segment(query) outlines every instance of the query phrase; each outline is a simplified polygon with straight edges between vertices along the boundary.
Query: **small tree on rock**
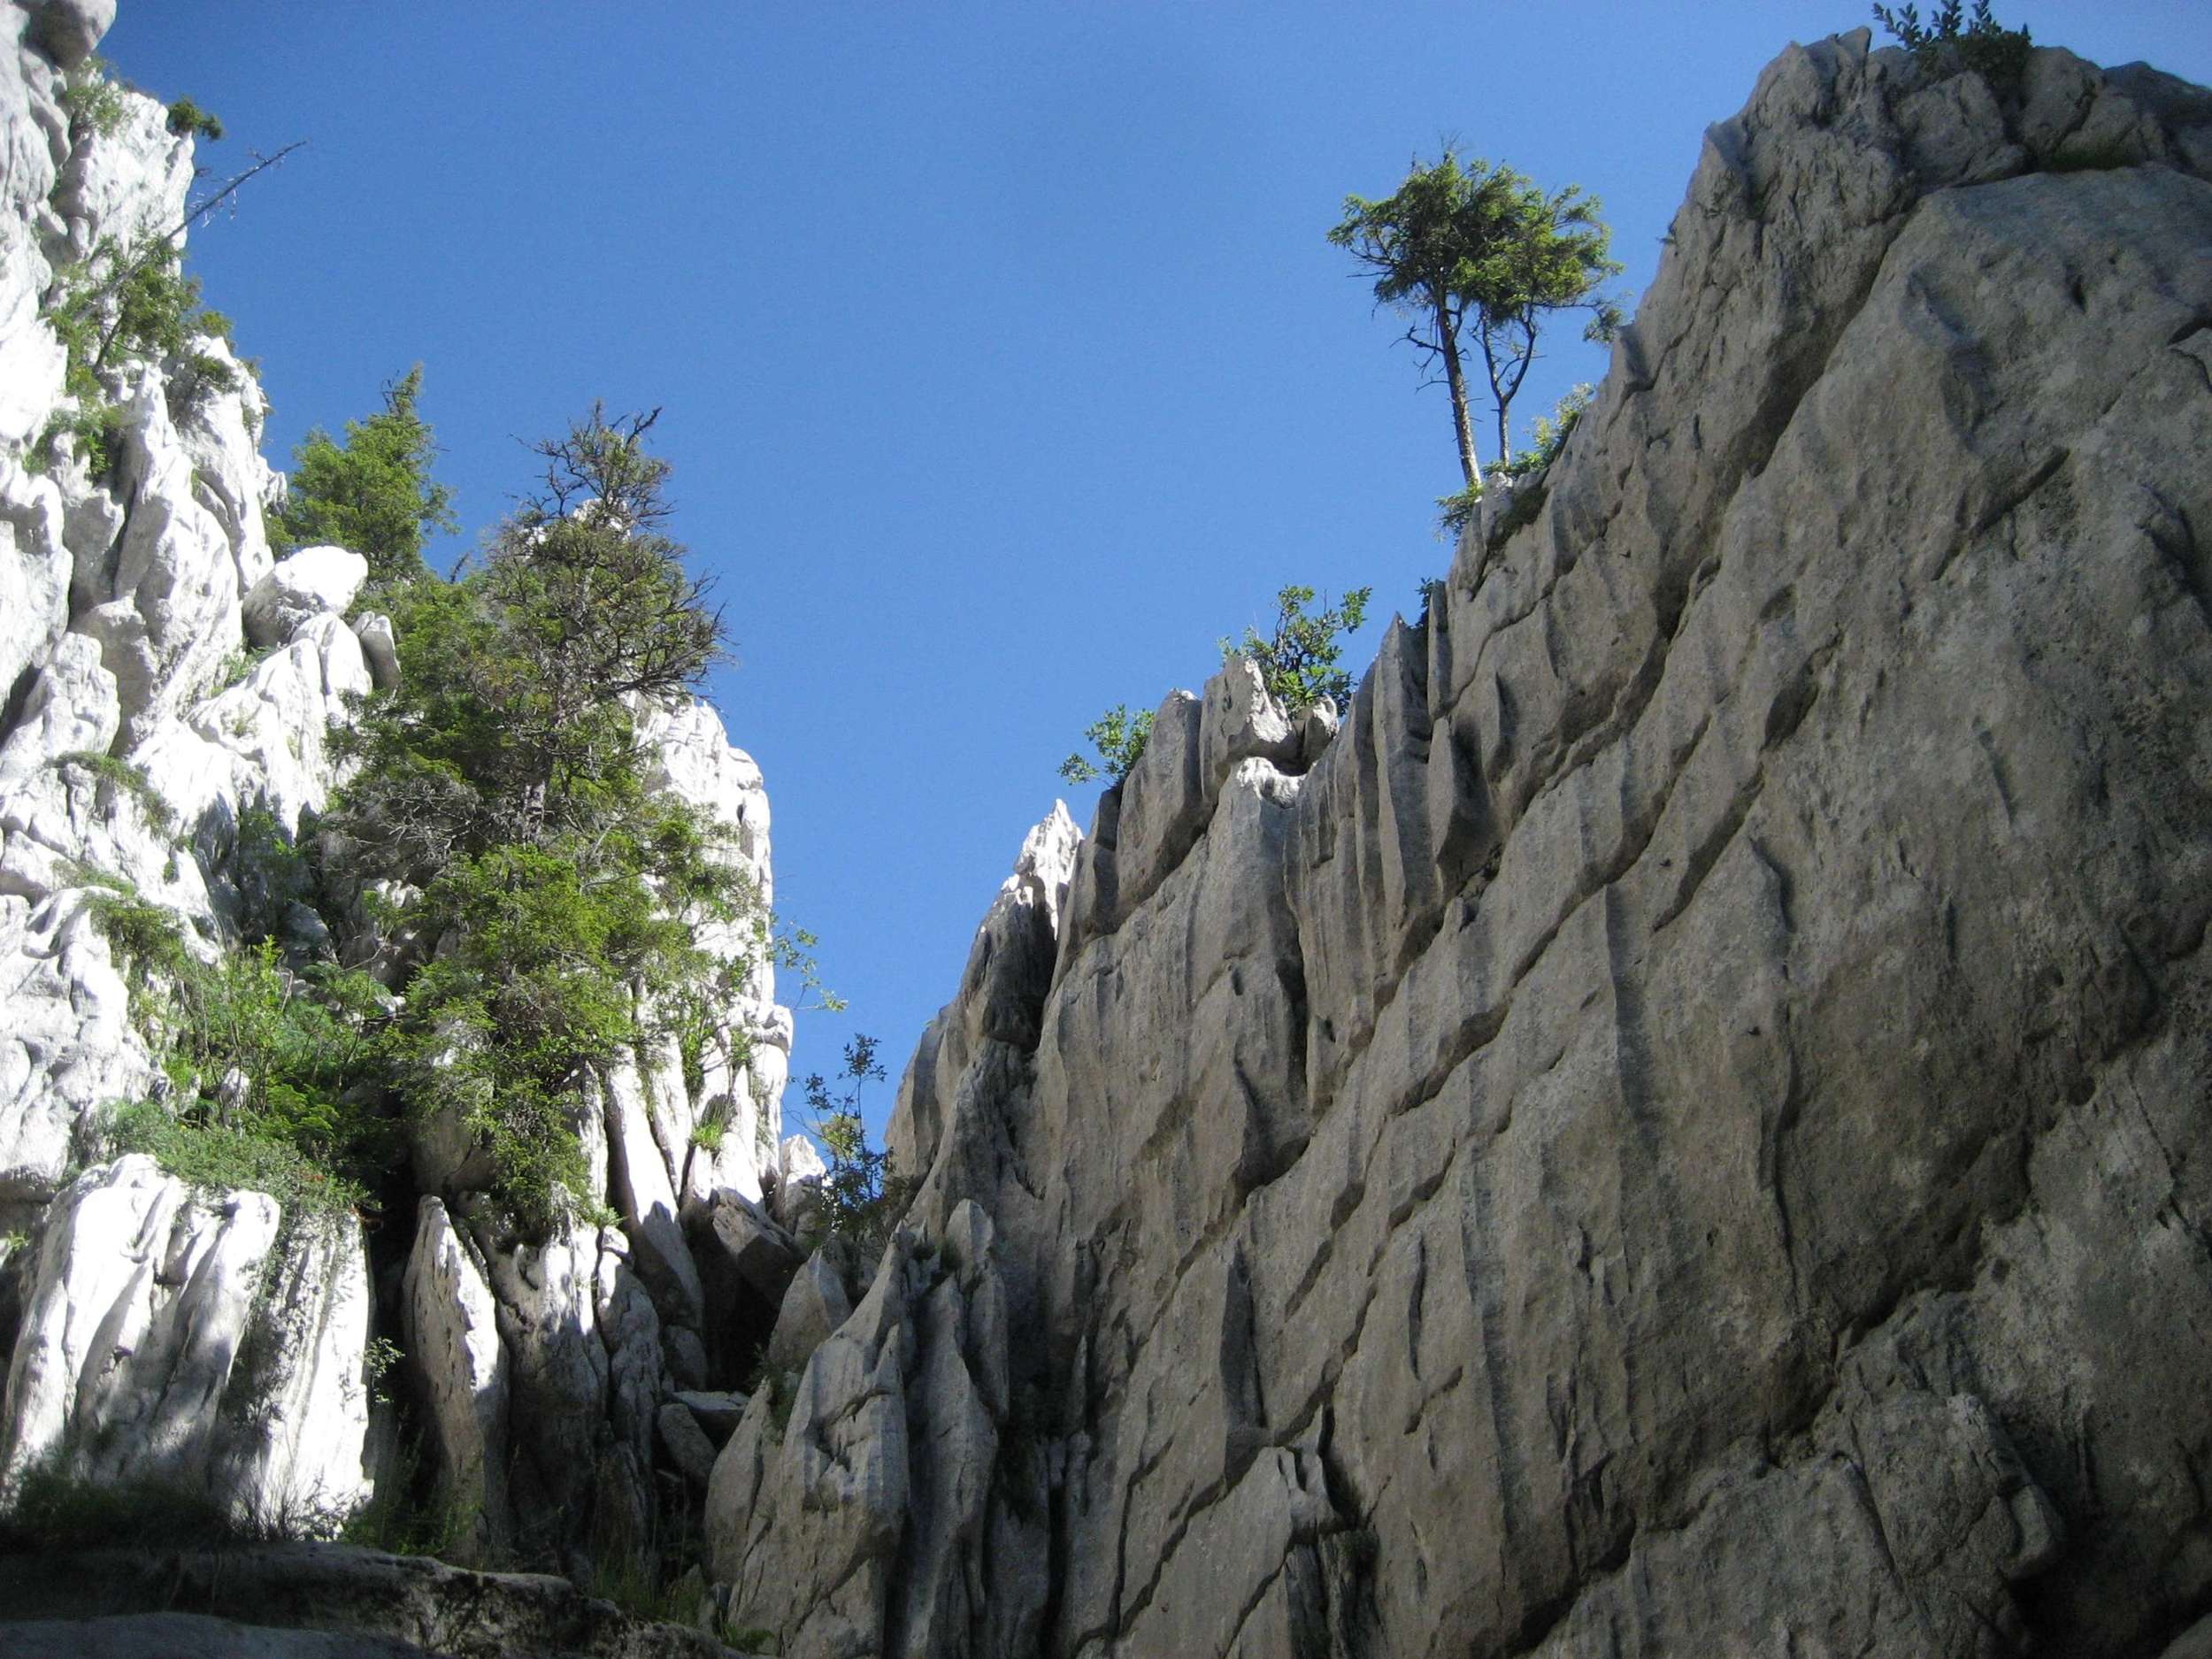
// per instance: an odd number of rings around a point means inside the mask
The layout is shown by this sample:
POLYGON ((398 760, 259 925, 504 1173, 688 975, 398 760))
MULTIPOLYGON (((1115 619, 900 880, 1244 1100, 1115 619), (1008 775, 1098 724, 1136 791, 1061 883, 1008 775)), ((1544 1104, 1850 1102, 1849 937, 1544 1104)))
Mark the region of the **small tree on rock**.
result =
POLYGON ((1592 313, 1586 338, 1608 340, 1622 320, 1618 308, 1600 288, 1623 268, 1609 257, 1610 232, 1597 217, 1601 204, 1572 185, 1549 195, 1513 169, 1461 156, 1448 145, 1438 163, 1415 165, 1397 191, 1384 199, 1347 196, 1343 219, 1328 235, 1373 273, 1376 302, 1415 319, 1403 336, 1429 359, 1440 362, 1450 397, 1465 491, 1444 504, 1479 496, 1481 480, 1461 343, 1471 325, 1495 411, 1498 460, 1511 460, 1509 411, 1533 360, 1539 327, 1554 312, 1579 309, 1592 313))
POLYGON ((1340 706, 1348 703, 1354 685, 1349 672, 1338 666, 1346 638, 1363 626, 1372 588, 1348 591, 1340 605, 1307 613, 1317 593, 1310 587, 1292 584, 1279 591, 1277 620, 1267 638, 1248 626, 1241 646, 1225 639, 1219 642, 1224 657, 1244 655, 1256 664, 1270 694, 1291 713, 1300 713, 1326 697, 1340 706))
POLYGON ((273 526, 288 549, 328 542, 357 551, 368 561, 372 582, 403 580, 424 573, 421 550, 429 531, 457 528, 450 509, 451 489, 431 480, 430 470, 436 450, 431 429, 417 412, 423 372, 419 364, 384 390, 384 411, 362 421, 347 421, 343 447, 321 427, 313 428, 294 451, 294 469, 287 503, 273 526))

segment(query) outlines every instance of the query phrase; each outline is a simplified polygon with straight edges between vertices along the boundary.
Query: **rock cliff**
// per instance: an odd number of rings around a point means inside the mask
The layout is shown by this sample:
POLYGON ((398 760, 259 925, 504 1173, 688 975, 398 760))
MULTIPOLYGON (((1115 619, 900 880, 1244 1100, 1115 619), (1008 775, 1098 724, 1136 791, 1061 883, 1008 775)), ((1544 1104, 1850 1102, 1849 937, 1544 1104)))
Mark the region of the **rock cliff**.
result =
POLYGON ((2156 73, 2037 50, 2019 88, 1925 72, 1860 33, 1786 52, 1707 140, 1658 277, 1563 458, 1487 508, 1419 622, 1395 625, 1326 748, 1295 733, 1239 667, 1161 705, 1145 755, 1080 841, 1063 815, 1035 831, 902 1083, 892 1143, 924 1186, 866 1296, 799 1378, 786 1427, 756 1406, 717 1466, 708 1514, 716 1565, 796 1655, 2158 1654, 2212 1606, 2202 1370, 2212 1325, 2206 879, 2212 849, 2212 96, 2156 73))
MULTIPOLYGON (((1290 718, 1242 662, 1161 705, 1144 757, 1084 833, 1059 809, 1032 831, 902 1083, 890 1144, 916 1190, 879 1256, 787 1231, 811 1148, 778 1140, 789 1023, 764 967, 721 1012, 758 1039, 745 1064, 653 1048, 595 1074, 576 1102, 595 1217, 527 1242, 487 1224, 470 1138, 419 1125, 396 1210, 333 1217, 188 1180, 105 1143, 113 1104, 169 1098, 97 903, 124 883, 213 956, 270 918, 242 846, 250 822, 308 838, 342 774, 326 733, 398 672, 391 624, 358 605, 364 561, 342 548, 272 555, 253 381, 198 396, 183 355, 112 365, 107 465, 40 441, 73 404, 50 315, 58 288, 100 243, 182 222, 192 157, 147 98, 95 131, 61 97, 112 14, 99 0, 10 0, 0 17, 0 1488, 50 1470, 95 1490, 159 1476, 265 1529, 313 1535, 396 1495, 441 1518, 439 1564, 327 1545, 0 1559, 0 1610, 28 1652, 708 1653, 706 1637, 637 1625, 528 1565, 595 1583, 603 1540, 697 1532, 703 1622, 789 1655, 1494 1655, 2200 1654, 2212 1640, 2212 1408, 2200 1384, 2212 1325, 2212 93, 2039 50, 2017 87, 1923 67, 1857 34, 1787 51, 1706 142, 1657 280, 1563 456, 1485 507, 1417 621, 1394 625, 1349 707, 1290 718)), ((650 716, 656 786, 704 807, 765 890, 769 817, 758 772, 700 704, 650 716)), ((390 966, 423 945, 299 906, 275 918, 287 956, 390 966)))
MULTIPOLYGON (((56 307, 99 250, 183 234, 192 217, 193 146, 151 97, 118 88, 98 120, 81 103, 113 0, 12 0, 0 9, 0 1498, 36 1471, 84 1486, 196 1492, 246 1528, 321 1538, 379 1499, 466 1517, 442 1548, 467 1562, 562 1567, 590 1583, 597 1540, 681 1530, 693 1506, 671 1439, 690 1450, 701 1486, 716 1447, 681 1402, 726 1417, 729 1356, 765 1335, 775 1301, 728 1291, 717 1219, 750 1215, 771 1244, 783 1236, 757 1207, 777 1179, 790 1022, 764 964, 710 1011, 755 1040, 749 1055, 684 1058, 669 1044, 603 1072, 577 1104, 597 1221, 524 1247, 476 1213, 469 1145, 422 1135, 405 1203, 368 1218, 288 1209, 267 1194, 194 1186, 142 1155, 114 1156, 109 1121, 120 1103, 173 1100, 127 961, 98 914, 120 892, 152 906, 192 955, 212 962, 270 920, 247 842, 257 833, 304 849, 342 771, 327 735, 398 672, 390 623, 357 603, 366 562, 338 547, 273 554, 263 519, 285 487, 259 455, 262 394, 224 340, 210 333, 171 352, 116 352, 90 387, 69 382, 56 307), (99 446, 53 441, 96 398, 113 411, 99 446)), ((610 1609, 467 1574, 419 1581, 373 1557, 348 1580, 297 1596, 300 1622, 379 1632, 442 1651, 503 1651, 502 1630, 573 1652, 691 1651, 673 1632, 657 1647, 610 1609), (471 1628, 460 1612, 505 1598, 513 1608, 471 1628)), ((704 704, 643 711, 650 787, 683 797, 728 832, 728 855, 770 895, 769 810, 759 772, 704 704)), ((362 906, 338 918, 292 902, 273 919, 288 971, 340 959, 387 972, 397 954, 362 906)), ((139 1606, 53 1603, 54 1563, 0 1571, 0 1617, 150 1611, 173 1604, 157 1588, 139 1606)), ((275 1593, 200 1610, 274 1623, 275 1593)), ((65 1629, 55 1640, 73 1651, 136 1639, 65 1629)), ((237 1559, 214 1576, 234 1588, 250 1571, 237 1559)))

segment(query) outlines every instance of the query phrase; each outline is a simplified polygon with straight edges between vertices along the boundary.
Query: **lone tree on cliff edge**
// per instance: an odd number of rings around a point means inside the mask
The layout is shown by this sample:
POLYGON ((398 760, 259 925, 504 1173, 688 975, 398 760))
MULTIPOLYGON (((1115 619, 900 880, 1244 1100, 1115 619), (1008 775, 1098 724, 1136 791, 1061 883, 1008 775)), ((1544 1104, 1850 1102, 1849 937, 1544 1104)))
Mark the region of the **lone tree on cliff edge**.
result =
POLYGON ((1549 196, 1525 176, 1448 148, 1432 166, 1417 161, 1394 196, 1378 200, 1348 195, 1343 219, 1327 234, 1376 273, 1376 301, 1416 319, 1404 337, 1431 359, 1442 359, 1466 491, 1444 502, 1449 523, 1480 494, 1480 478, 1460 340, 1470 324, 1486 370, 1495 409, 1499 465, 1510 460, 1509 409, 1533 360, 1539 324, 1552 312, 1580 309, 1593 313, 1585 337, 1608 340, 1622 320, 1617 306, 1598 290, 1623 268, 1609 257, 1610 232, 1597 217, 1601 204, 1572 185, 1549 196))

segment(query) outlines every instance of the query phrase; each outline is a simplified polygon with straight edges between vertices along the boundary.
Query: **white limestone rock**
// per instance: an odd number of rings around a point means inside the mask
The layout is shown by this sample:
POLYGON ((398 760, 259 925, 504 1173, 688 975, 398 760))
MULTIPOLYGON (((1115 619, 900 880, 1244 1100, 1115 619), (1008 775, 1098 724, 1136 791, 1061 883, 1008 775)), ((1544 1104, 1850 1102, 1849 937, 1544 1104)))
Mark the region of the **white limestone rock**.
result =
POLYGON ((653 1289, 665 1317, 672 1322, 696 1331, 703 1322, 703 1293, 698 1271, 683 1234, 669 1168, 670 1156, 656 1140, 646 1106, 643 1085, 636 1065, 626 1063, 608 1069, 596 1081, 604 1113, 609 1155, 610 1197, 620 1217, 640 1274, 653 1289))
POLYGON ((57 642, 37 674, 19 715, 0 746, 0 792, 16 789, 36 772, 67 754, 107 754, 121 724, 114 677, 101 664, 98 646, 82 634, 65 634, 57 642))
POLYGON ((89 1170, 64 1194, 45 1222, 38 1273, 10 1367, 0 1441, 0 1482, 53 1461, 88 1481, 153 1479, 199 1490, 253 1521, 332 1529, 369 1490, 361 1462, 368 1417, 361 1361, 368 1317, 365 1271, 358 1231, 350 1222, 302 1223, 277 1266, 273 1295, 263 1298, 264 1265, 279 1241, 279 1206, 259 1193, 197 1195, 140 1155, 89 1170), (246 1352, 265 1355, 265 1363, 242 1363, 246 1352))
POLYGON ((850 1317, 852 1307, 841 1278, 822 1252, 810 1256, 793 1277, 783 1296, 767 1348, 767 1362, 772 1367, 796 1372, 823 1342, 850 1317))
POLYGON ((367 561, 360 555, 339 547, 324 545, 305 548, 275 562, 245 593, 241 611, 246 635, 253 644, 269 649, 289 642, 308 622, 326 614, 342 618, 369 574, 367 561))
POLYGON ((1005 1293, 989 1219, 972 1202, 956 1208, 942 1249, 928 1248, 903 1228, 894 1236, 865 1297, 841 1326, 816 1349, 795 1384, 788 1428, 776 1436, 766 1388, 754 1399, 715 1464, 705 1506, 706 1542, 713 1573, 732 1585, 732 1601, 778 1633, 780 1652, 879 1652, 897 1632, 899 1650, 938 1659, 1033 1651, 1045 1594, 1042 1528, 1010 1509, 1005 1493, 1031 1471, 1002 1471, 999 1425, 1007 1409, 1005 1293), (999 1563, 995 1600, 983 1600, 985 1562, 999 1563))
POLYGON ((511 1367, 499 1332, 497 1310, 475 1247, 436 1197, 424 1197, 419 1208, 416 1239, 404 1280, 405 1349, 428 1407, 430 1439, 436 1455, 438 1489, 442 1502, 469 1517, 466 1535, 454 1545, 464 1559, 480 1559, 511 1546, 516 1532, 508 1484, 508 1433, 512 1396, 511 1367))
POLYGON ((733 1187, 716 1191, 709 1214, 710 1234, 738 1276, 772 1305, 780 1305, 788 1284, 805 1256, 798 1242, 755 1202, 733 1187))
POLYGON ((401 673, 396 635, 388 617, 373 612, 357 618, 351 625, 362 648, 375 689, 384 691, 393 690, 400 684, 401 673))
POLYGON ((0 1197, 44 1200, 57 1192, 78 1148, 88 1136, 100 1113, 116 1101, 142 1097, 157 1070, 130 1017, 127 988, 88 909, 91 893, 69 887, 35 902, 13 894, 0 894, 0 1005, 8 1014, 0 1032, 0 1197))
MULTIPOLYGON (((2212 1413, 2200 1383, 2211 1317, 2207 920, 2212 913, 2212 642, 2204 536, 2212 440, 2212 94, 2039 51, 2016 102, 1973 75, 1933 77, 1857 34, 1786 52, 1739 117, 1713 127, 1656 281, 1568 453, 1462 544, 1424 627, 1396 626, 1305 778, 1257 754, 1233 764, 1210 807, 1181 706, 1082 848, 1031 1051, 965 1053, 988 977, 971 978, 917 1051, 889 1140, 922 1161, 910 1225, 933 1233, 971 1198, 996 1222, 1014 1419, 1052 1469, 1053 1624, 1023 1646, 968 1626, 965 1652, 1645 1655, 1816 1647, 1882 1655, 2155 1651, 2202 1612, 2212 1413)), ((802 1519, 804 1394, 781 1441, 757 1400, 718 1464, 710 1508, 718 1566, 753 1578, 818 1560, 852 1593, 785 1607, 785 1637, 915 1651, 916 1592, 955 1593, 925 1530, 884 1540, 802 1519)), ((814 1361, 849 1407, 889 1396, 888 1374, 854 1383, 856 1339, 892 1344, 867 1303, 814 1361)), ((1034 1552, 993 1548, 982 1600, 1022 1606, 1034 1552)), ((958 1447, 961 1385, 901 1365, 901 1400, 946 1399, 941 1434, 958 1447)), ((849 1479, 879 1464, 887 1424, 867 1442, 817 1434, 849 1479)), ((930 1323, 910 1294, 895 1330, 918 1352, 930 1323)), ((935 1487, 907 1462, 902 1506, 935 1487)))

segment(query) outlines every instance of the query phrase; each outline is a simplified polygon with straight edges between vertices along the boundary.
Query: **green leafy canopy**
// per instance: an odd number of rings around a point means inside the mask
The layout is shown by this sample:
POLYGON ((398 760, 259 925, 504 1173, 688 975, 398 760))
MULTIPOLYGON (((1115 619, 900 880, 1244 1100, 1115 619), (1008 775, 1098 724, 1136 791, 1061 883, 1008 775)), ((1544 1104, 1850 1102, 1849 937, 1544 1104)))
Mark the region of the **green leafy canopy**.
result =
POLYGON ((1340 605, 1307 613, 1317 595, 1311 587, 1291 585, 1281 589, 1277 596, 1278 612, 1271 634, 1264 637, 1248 626, 1240 646, 1224 639, 1219 644, 1225 659, 1235 654, 1248 657, 1259 670, 1269 693, 1290 712, 1296 715, 1326 698, 1340 706, 1348 702, 1354 686, 1349 673, 1338 666, 1347 638, 1364 623, 1371 587, 1348 591, 1340 605))
POLYGON ((1589 312, 1586 338, 1609 340, 1623 320, 1619 307, 1601 289, 1623 267, 1609 257, 1609 231, 1599 218, 1600 202, 1573 185, 1549 194, 1511 168, 1466 157, 1448 144, 1440 160, 1425 165, 1417 160, 1396 191, 1380 199, 1348 195, 1342 218, 1327 236, 1372 273, 1375 301, 1413 319, 1403 337, 1441 370, 1452 400, 1455 436, 1467 499, 1479 495, 1483 471, 1477 456, 1463 357, 1463 339, 1470 339, 1492 392, 1498 463, 1512 459, 1509 410, 1534 360, 1539 331, 1550 317, 1568 310, 1589 312))
POLYGON ((436 449, 432 430, 418 413, 423 369, 419 364, 385 388, 383 411, 365 419, 347 421, 342 447, 322 427, 313 428, 296 448, 287 503, 270 527, 286 549, 332 543, 356 551, 369 562, 372 582, 391 583, 423 574, 422 551, 429 533, 458 528, 450 509, 452 491, 429 476, 436 449))

